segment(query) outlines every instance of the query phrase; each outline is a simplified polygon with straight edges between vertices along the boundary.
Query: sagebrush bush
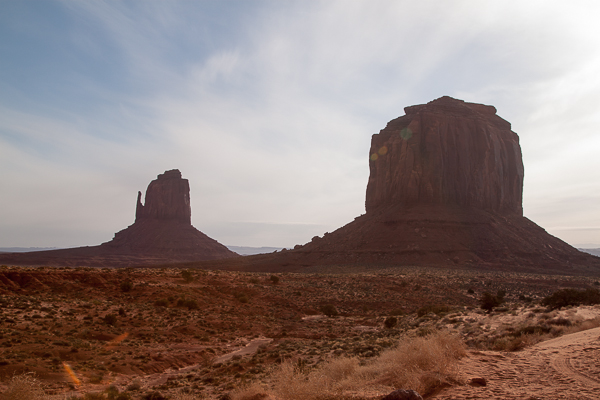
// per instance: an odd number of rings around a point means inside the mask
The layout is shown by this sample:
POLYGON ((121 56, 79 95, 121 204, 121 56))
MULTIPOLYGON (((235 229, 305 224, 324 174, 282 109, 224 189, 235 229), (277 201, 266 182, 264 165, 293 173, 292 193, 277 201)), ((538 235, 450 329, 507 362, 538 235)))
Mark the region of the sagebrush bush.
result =
POLYGON ((445 332, 437 332, 429 336, 404 340, 394 348, 386 351, 369 363, 362 365, 357 357, 343 357, 331 359, 309 371, 290 362, 283 363, 272 375, 272 389, 263 388, 257 385, 236 391, 232 396, 232 400, 246 400, 260 394, 273 394, 278 398, 289 400, 331 400, 344 398, 344 392, 360 390, 364 391, 371 387, 400 387, 414 389, 423 394, 431 393, 439 385, 455 380, 456 369, 456 361, 465 354, 465 347, 461 340, 445 332))
POLYGON ((450 308, 446 305, 433 304, 431 305, 427 305, 423 306, 417 310, 417 314, 419 318, 426 315, 430 313, 433 313, 437 315, 438 315, 450 312, 450 308))
POLYGON ((181 273, 181 275, 184 281, 188 283, 192 282, 194 280, 194 276, 192 271, 188 270, 183 270, 181 273))
POLYGON ((546 306, 552 309, 556 309, 568 306, 589 305, 600 304, 600 290, 596 289, 591 289, 581 290, 566 288, 568 289, 562 289, 557 291, 551 295, 544 298, 541 303, 546 306))
POLYGON ((490 313, 494 308, 500 306, 504 301, 505 291, 499 290, 496 295, 493 295, 488 292, 484 292, 479 300, 481 309, 485 310, 490 313))
POLYGON ((45 400, 45 395, 41 383, 31 374, 24 374, 22 375, 14 376, 8 384, 8 388, 2 395, 1 400, 45 400))
POLYGON ((334 305, 330 304, 326 304, 320 307, 320 311, 325 315, 329 317, 333 317, 338 315, 338 311, 334 305))
POLYGON ((120 290, 123 292, 128 292, 132 290, 133 288, 133 284, 131 281, 127 280, 120 283, 120 290))

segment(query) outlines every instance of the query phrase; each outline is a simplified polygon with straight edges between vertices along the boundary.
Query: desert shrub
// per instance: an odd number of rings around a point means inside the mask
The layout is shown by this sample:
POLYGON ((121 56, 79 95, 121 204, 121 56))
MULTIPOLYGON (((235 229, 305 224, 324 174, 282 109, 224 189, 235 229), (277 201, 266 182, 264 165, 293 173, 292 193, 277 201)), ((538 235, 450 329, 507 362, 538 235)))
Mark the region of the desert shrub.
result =
POLYGON ((329 317, 333 317, 338 315, 338 312, 335 306, 331 304, 325 304, 320 307, 320 311, 325 315, 329 317))
POLYGON ((141 385, 139 380, 136 379, 128 385, 126 389, 129 391, 137 391, 141 389, 141 385))
POLYGON ((3 394, 1 398, 4 400, 42 400, 45 398, 45 394, 39 381, 31 374, 25 374, 21 375, 15 376, 9 381, 7 389, 3 394))
MULTIPOLYGON (((186 393, 175 393, 168 398, 171 400, 200 400, 204 398, 205 397, 186 393)), ((224 398, 222 395, 220 398, 224 398)), ((228 397, 231 398, 231 397, 232 396, 228 397)))
POLYGON ((234 295, 235 298, 242 303, 247 303, 249 302, 249 298, 247 294, 245 293, 238 292, 234 293, 234 295))
POLYGON ((129 280, 121 282, 119 286, 121 291, 124 292, 128 292, 132 290, 133 288, 133 283, 130 281, 129 280))
POLYGON ((168 400, 168 398, 164 396, 159 392, 158 391, 154 391, 144 395, 142 398, 144 400, 168 400))
POLYGON ((200 309, 199 308, 199 306, 196 300, 192 299, 188 299, 182 298, 177 301, 177 306, 180 307, 186 307, 190 310, 200 309))
POLYGON ((558 318, 551 319, 546 322, 551 325, 567 326, 571 326, 572 324, 572 322, 568 319, 562 317, 558 317, 558 318))
MULTIPOLYGON (((465 354, 464 344, 456 337, 444 332, 438 332, 423 338, 407 339, 394 348, 387 350, 379 356, 366 364, 362 365, 357 358, 343 357, 329 360, 314 368, 308 370, 299 368, 291 362, 283 363, 272 375, 273 391, 277 398, 289 400, 334 399, 349 398, 344 392, 363 390, 368 386, 377 387, 381 385, 414 389, 423 394, 432 393, 438 386, 455 381, 456 361, 465 354)), ((265 389, 254 386, 246 390, 240 390, 234 394, 233 400, 244 400, 260 393, 265 393, 265 389)))
POLYGON ((437 305, 433 304, 435 305, 426 305, 418 309, 417 312, 418 317, 421 317, 431 313, 438 315, 446 313, 450 311, 450 308, 446 305, 437 305))
POLYGON ((520 328, 513 333, 512 332, 512 336, 520 336, 536 334, 544 334, 550 332, 551 328, 549 326, 543 325, 528 325, 530 326, 525 326, 520 328))
POLYGON ((116 324, 117 320, 117 316, 113 314, 107 314, 103 319, 106 324, 111 326, 116 324))
POLYGON ((499 290, 496 295, 492 295, 492 294, 488 292, 484 292, 479 300, 481 309, 485 310, 489 313, 496 307, 500 306, 504 301, 505 291, 499 290))
POLYGON ((125 392, 119 393, 119 391, 117 387, 112 385, 105 390, 106 397, 101 397, 102 399, 115 400, 131 400, 131 395, 125 392))
POLYGON ((527 334, 522 336, 514 337, 510 336, 501 338, 495 341, 492 347, 493 350, 498 351, 503 351, 512 352, 521 350, 526 347, 531 346, 542 341, 546 339, 542 334, 527 334))
POLYGON ((104 374, 100 371, 90 376, 89 381, 90 383, 95 384, 100 384, 102 381, 104 377, 104 374))
POLYGON ((529 303, 533 301, 533 298, 522 294, 520 295, 519 296, 519 300, 525 302, 529 303))
POLYGON ((101 393, 85 393, 82 399, 85 400, 106 400, 107 398, 101 393))
POLYGON ((167 299, 159 299, 154 302, 154 306, 159 307, 166 307, 170 304, 169 303, 167 299))
POLYGON ((275 275, 271 275, 270 278, 271 282, 274 284, 278 284, 280 282, 280 278, 279 277, 275 275))
POLYGON ((391 317, 387 317, 384 322, 384 326, 389 329, 393 328, 396 325, 398 321, 396 317, 390 316, 391 317))
POLYGON ((192 282, 194 279, 194 277, 192 271, 188 270, 183 270, 181 273, 181 275, 184 281, 188 283, 192 282))
POLYGON ((259 384, 257 383, 252 383, 252 384, 239 388, 233 391, 230 396, 232 400, 250 400, 268 398, 267 396, 268 390, 259 384))
POLYGON ((581 290, 566 288, 568 289, 562 289, 555 292, 551 295, 544 298, 541 303, 546 306, 552 309, 557 309, 563 307, 570 306, 587 305, 600 304, 600 291, 597 289, 591 289, 581 290))

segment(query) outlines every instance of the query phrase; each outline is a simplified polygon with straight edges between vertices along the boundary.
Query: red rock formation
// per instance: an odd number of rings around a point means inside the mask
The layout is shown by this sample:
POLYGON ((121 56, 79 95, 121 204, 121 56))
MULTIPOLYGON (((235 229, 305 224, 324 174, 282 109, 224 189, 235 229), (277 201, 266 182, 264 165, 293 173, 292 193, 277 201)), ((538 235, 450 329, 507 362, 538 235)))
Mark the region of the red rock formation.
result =
POLYGON ((496 115, 496 109, 492 106, 464 102, 446 96, 425 104, 405 108, 406 115, 390 121, 380 133, 373 135, 370 153, 370 176, 367 187, 366 202, 367 213, 386 206, 441 205, 450 205, 479 208, 497 213, 522 213, 523 166, 518 136, 511 130, 511 124, 496 115))
POLYGON ((191 225, 191 215, 189 183, 187 179, 183 179, 180 171, 176 169, 161 174, 147 186, 144 206, 141 202, 141 192, 138 192, 135 223, 124 230, 116 233, 112 241, 102 244, 102 247, 118 252, 131 252, 140 254, 168 256, 174 259, 205 260, 232 257, 238 255, 229 250, 223 245, 199 231, 191 225))
POLYGON ((443 97, 429 103, 405 108, 406 115, 389 122, 379 134, 373 135, 370 153, 370 174, 366 196, 366 213, 345 226, 294 249, 276 254, 245 257, 231 267, 225 262, 214 263, 210 268, 225 268, 261 271, 298 271, 308 267, 343 266, 427 266, 539 272, 546 273, 600 274, 600 259, 580 252, 561 240, 552 236, 522 215, 523 166, 518 136, 512 131, 509 123, 496 115, 495 107, 465 102, 448 97, 443 97))
POLYGON ((141 199, 141 192, 138 192, 138 196, 136 210, 136 221, 144 219, 173 220, 185 222, 191 225, 191 212, 189 190, 189 183, 187 179, 183 179, 180 171, 175 169, 167 171, 163 174, 158 175, 157 179, 152 181, 149 185, 146 192, 146 204, 142 206, 141 199))
POLYGON ((77 266, 81 265, 118 267, 221 259, 239 256, 222 245, 198 230, 191 225, 191 215, 189 183, 187 179, 183 179, 179 170, 170 170, 160 175, 148 185, 144 206, 141 201, 141 192, 138 192, 135 223, 116 234, 112 240, 97 246, 24 253, 0 254, 0 261, 17 265, 62 265, 77 266))

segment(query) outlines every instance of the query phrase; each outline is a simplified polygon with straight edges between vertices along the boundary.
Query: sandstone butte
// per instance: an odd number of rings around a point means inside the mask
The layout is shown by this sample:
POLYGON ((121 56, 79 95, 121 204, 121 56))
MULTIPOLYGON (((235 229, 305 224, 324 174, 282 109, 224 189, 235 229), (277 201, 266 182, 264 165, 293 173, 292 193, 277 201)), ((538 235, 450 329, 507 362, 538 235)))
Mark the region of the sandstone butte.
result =
POLYGON ((305 245, 273 254, 244 257, 233 265, 226 261, 200 264, 203 268, 227 268, 254 271, 290 271, 313 270, 317 267, 371 266, 421 266, 470 268, 488 270, 578 274, 600 274, 600 258, 583 253, 548 233, 523 215, 522 200, 524 170, 518 135, 511 130, 511 124, 497 115, 494 106, 466 102, 445 96, 425 104, 405 107, 405 115, 390 121, 384 129, 372 137, 369 159, 370 173, 366 194, 366 213, 333 232, 315 238, 305 245))
POLYGON ((190 189, 188 180, 182 178, 181 171, 174 169, 161 174, 147 186, 144 205, 142 202, 142 193, 138 191, 135 222, 127 228, 115 234, 112 240, 97 246, 26 253, 16 253, 0 254, 0 262, 4 264, 25 265, 105 266, 113 266, 118 267, 219 259, 239 256, 222 245, 193 227, 191 223, 190 189))

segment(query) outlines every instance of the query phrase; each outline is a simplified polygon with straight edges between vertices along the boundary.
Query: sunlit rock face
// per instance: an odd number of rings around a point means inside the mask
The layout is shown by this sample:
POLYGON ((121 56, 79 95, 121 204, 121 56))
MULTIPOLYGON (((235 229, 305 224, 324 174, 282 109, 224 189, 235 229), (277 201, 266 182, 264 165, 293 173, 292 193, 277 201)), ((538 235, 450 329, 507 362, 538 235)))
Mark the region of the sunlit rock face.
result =
POLYGON ((191 224, 190 190, 188 179, 183 179, 180 170, 174 169, 158 175, 157 179, 152 181, 146 190, 145 205, 141 203, 141 192, 138 192, 138 197, 136 209, 136 221, 144 219, 175 220, 191 224))
POLYGON ((405 107, 406 115, 390 121, 380 133, 373 135, 370 150, 370 174, 366 196, 366 213, 388 206, 443 205, 471 207, 498 213, 522 214, 523 162, 517 134, 511 131, 510 123, 496 115, 496 107, 466 102, 445 96, 423 105, 405 107))

